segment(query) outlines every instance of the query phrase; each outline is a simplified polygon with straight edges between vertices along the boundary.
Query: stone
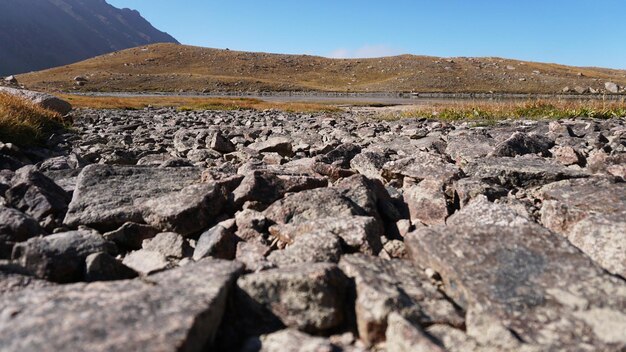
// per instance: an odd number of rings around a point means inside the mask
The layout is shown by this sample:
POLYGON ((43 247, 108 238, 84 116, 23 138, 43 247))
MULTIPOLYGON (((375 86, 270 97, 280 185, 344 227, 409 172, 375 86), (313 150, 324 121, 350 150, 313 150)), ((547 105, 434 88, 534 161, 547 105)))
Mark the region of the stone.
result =
POLYGON ((271 252, 271 248, 257 241, 249 242, 242 242, 237 243, 236 256, 236 260, 244 264, 247 271, 253 272, 257 272, 275 267, 275 265, 267 260, 266 256, 271 252))
POLYGON ((411 220, 414 222, 420 222, 427 225, 434 225, 444 223, 450 212, 444 189, 444 184, 439 180, 431 178, 427 178, 416 185, 407 187, 404 193, 404 197, 409 209, 411 220))
POLYGON ((546 227, 564 236, 573 244, 608 271, 626 278, 626 236, 624 236, 626 227, 626 187, 621 183, 615 183, 607 179, 596 178, 581 180, 568 180, 550 184, 545 186, 536 192, 536 196, 542 201, 541 220, 546 227))
POLYGON ((143 275, 148 275, 166 270, 172 268, 173 265, 167 260, 166 256, 159 252, 141 249, 141 250, 130 252, 124 259, 122 263, 126 266, 143 275))
POLYGON ((388 317, 392 312, 396 312, 414 323, 423 324, 445 323, 455 326, 462 326, 464 322, 463 317, 438 289, 430 283, 430 279, 422 272, 412 267, 408 261, 400 260, 384 260, 379 258, 358 254, 353 255, 344 255, 338 265, 344 273, 355 281, 357 298, 355 307, 358 331, 361 339, 369 345, 384 341, 388 317))
POLYGON ((214 159, 218 159, 222 156, 219 153, 213 150, 205 149, 194 149, 192 150, 191 150, 187 153, 186 158, 191 162, 196 163, 214 159))
MULTIPOLYGON (((519 215, 505 206, 491 203, 483 198, 474 201, 450 218, 445 226, 418 229, 407 237, 406 242, 410 257, 416 265, 432 268, 440 274, 444 283, 443 291, 472 316, 480 319, 466 321, 468 332, 480 332, 471 336, 477 338, 484 329, 497 328, 501 331, 510 331, 513 338, 543 350, 575 349, 582 345, 588 345, 598 349, 623 348, 626 344, 626 334, 621 340, 605 331, 624 331, 624 325, 620 319, 626 318, 626 283, 606 273, 565 239, 532 221, 519 215), (596 331, 597 324, 602 324, 604 330, 596 331)), ((498 341, 483 338, 483 343, 498 345, 498 341)))
POLYGON ((612 82, 605 82, 605 88, 609 93, 613 93, 615 94, 619 93, 620 89, 620 87, 616 84, 612 82))
MULTIPOLYGON (((268 325, 260 326, 264 328, 282 324, 288 327, 311 333, 323 332, 337 327, 344 321, 345 315, 343 310, 348 282, 346 278, 336 265, 325 263, 305 264, 275 269, 271 269, 241 277, 237 282, 241 293, 238 298, 238 306, 250 320, 258 315, 267 319, 273 316, 268 325)), ((256 323, 261 324, 262 319, 256 323)))
POLYGON ((419 151, 410 157, 386 163, 383 169, 383 175, 386 180, 390 180, 397 179, 401 180, 405 177, 409 177, 419 182, 426 178, 430 178, 439 179, 446 183, 451 182, 462 177, 462 172, 458 167, 446 160, 441 156, 436 154, 419 151))
POLYGON ((85 260, 88 255, 99 252, 115 253, 116 249, 114 244, 105 240, 99 233, 90 231, 81 230, 54 234, 49 236, 32 238, 27 241, 15 245, 12 254, 12 259, 30 272, 36 277, 59 283, 67 283, 80 281, 84 280, 85 266, 85 260))
POLYGON ((319 337, 315 337, 294 329, 286 329, 274 333, 262 336, 260 340, 261 347, 259 351, 266 352, 331 352, 336 351, 334 347, 327 339, 319 337))
POLYGON ((198 240, 193 253, 193 259, 196 261, 206 257, 211 257, 221 259, 232 260, 235 258, 237 245, 237 240, 232 230, 219 224, 201 234, 198 240))
POLYGON ((0 87, 0 93, 4 93, 28 100, 41 107, 58 113, 62 115, 68 114, 72 109, 72 105, 68 102, 50 94, 26 90, 6 87, 0 87))
POLYGON ((131 222, 124 223, 119 229, 104 234, 103 237, 108 240, 116 243, 120 247, 125 249, 136 250, 141 249, 144 240, 152 238, 158 234, 159 230, 151 226, 143 224, 139 224, 131 222))
POLYGON ((350 143, 345 143, 347 144, 342 144, 327 153, 323 155, 318 157, 317 160, 324 163, 329 164, 342 168, 346 169, 350 168, 351 162, 352 159, 361 152, 361 147, 357 145, 350 143))
POLYGON ((4 78, 4 81, 11 84, 17 84, 18 82, 18 81, 15 76, 11 75, 4 78))
POLYGON ((517 158, 503 157, 489 157, 474 161, 463 168, 466 174, 489 183, 497 184, 507 187, 527 187, 544 185, 549 183, 566 179, 583 178, 590 176, 582 170, 575 170, 545 159, 533 156, 517 157, 517 158))
POLYGON ((507 196, 508 192, 504 187, 487 183, 475 178, 464 178, 454 182, 453 186, 455 194, 455 201, 459 206, 461 208, 468 204, 473 199, 479 196, 486 196, 491 201, 507 196))
POLYGON ((491 156, 502 157, 511 157, 529 154, 539 154, 543 156, 549 156, 549 151, 555 144, 555 142, 547 137, 537 134, 529 134, 521 132, 516 132, 507 139, 497 144, 494 149, 490 154, 491 156))
POLYGON ((310 263, 330 262, 337 263, 343 253, 340 238, 328 232, 321 231, 315 232, 316 231, 304 235, 298 236, 293 243, 282 250, 275 250, 266 258, 277 267, 284 267, 297 264, 310 263))
POLYGON ((575 165, 584 166, 585 160, 583 156, 573 148, 569 146, 558 146, 552 149, 552 154, 555 159, 561 164, 566 166, 575 165))
POLYGON ((209 147, 214 150, 223 154, 234 152, 236 150, 236 146, 228 139, 221 133, 218 132, 213 135, 208 143, 209 147))
POLYGON ((89 165, 83 169, 78 178, 76 188, 63 224, 74 228, 80 225, 86 225, 104 232, 115 230, 127 222, 144 223, 143 213, 142 204, 151 199, 155 199, 170 193, 179 191, 192 184, 199 183, 201 171, 197 169, 184 167, 174 168, 136 167, 101 165, 89 165))
POLYGON ((15 208, 24 212, 39 221, 43 221, 48 217, 61 220, 65 215, 70 201, 70 195, 50 179, 31 166, 26 166, 16 171, 12 181, 12 186, 5 194, 9 203, 15 208))
POLYGON ((286 244, 292 244, 300 237, 305 237, 314 234, 324 233, 341 238, 342 241, 349 251, 357 251, 368 254, 377 254, 382 248, 380 237, 382 234, 374 218, 362 216, 346 216, 344 217, 328 217, 320 219, 302 222, 297 224, 280 224, 271 226, 269 229, 270 234, 275 238, 286 244))
POLYGON ((386 342, 385 346, 387 352, 445 352, 445 349, 434 342, 432 338, 421 329, 414 325, 397 313, 391 313, 388 318, 388 322, 385 335, 386 337, 386 342))
POLYGON ((264 141, 258 141, 252 144, 247 147, 260 153, 269 152, 275 152, 283 156, 289 157, 293 155, 292 144, 290 139, 286 137, 271 137, 264 141))
POLYGON ((148 280, 134 280, 77 284, 29 289, 3 295, 0 299, 0 311, 8 313, 0 315, 0 343, 4 351, 130 351, 202 351, 210 347, 217 333, 233 283, 241 270, 241 265, 233 262, 207 260, 199 263, 151 276, 148 280))
POLYGON ((245 241, 254 240, 264 237, 264 235, 270 225, 270 222, 264 214, 258 211, 251 209, 244 209, 235 214, 235 220, 237 228, 236 233, 237 236, 245 241))
POLYGON ((279 199, 289 192, 298 192, 311 189, 325 187, 329 184, 325 178, 317 176, 278 174, 261 171, 254 171, 245 176, 241 183, 233 193, 233 200, 235 208, 241 207, 245 202, 250 201, 258 202, 266 204, 270 204, 279 199))
POLYGON ((27 241, 28 239, 45 234, 45 231, 42 229, 37 221, 31 217, 17 210, 0 205, 0 259, 6 259, 10 258, 13 247, 16 243, 27 241))
POLYGON ((145 240, 142 245, 142 248, 148 251, 155 251, 163 254, 166 258, 177 259, 181 259, 184 257, 190 256, 192 249, 184 238, 179 234, 171 232, 158 233, 154 238, 145 240))
POLYGON ((371 152, 362 152, 354 157, 350 162, 350 167, 355 170, 359 172, 359 174, 371 179, 383 179, 382 174, 384 165, 391 160, 383 153, 371 152))
POLYGON ((451 132, 448 138, 448 142, 446 148, 446 153, 459 165, 465 162, 484 157, 493 152, 496 144, 496 140, 484 131, 466 130, 462 130, 455 133, 451 132))
POLYGON ((123 264, 109 254, 104 252, 99 252, 97 253, 93 253, 86 257, 85 264, 85 281, 89 282, 102 281, 109 281, 133 279, 139 275, 136 272, 123 264))
POLYGON ((363 215, 364 211, 346 196, 342 195, 340 191, 330 188, 320 188, 286 195, 288 196, 275 202, 266 209, 263 213, 267 218, 275 223, 282 224, 290 223, 296 225, 303 222, 331 217, 338 217, 358 215, 363 215))

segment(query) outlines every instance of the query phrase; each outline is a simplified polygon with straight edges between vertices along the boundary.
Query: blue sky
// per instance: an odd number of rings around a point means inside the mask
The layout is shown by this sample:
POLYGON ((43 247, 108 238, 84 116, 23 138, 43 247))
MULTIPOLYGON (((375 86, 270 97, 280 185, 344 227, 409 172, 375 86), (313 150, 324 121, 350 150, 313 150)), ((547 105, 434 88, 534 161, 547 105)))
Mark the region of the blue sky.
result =
POLYGON ((626 0, 414 0, 380 1, 360 0, 275 0, 107 0, 111 5, 136 9, 158 28, 171 34, 184 44, 236 50, 318 55, 332 57, 371 57, 406 53, 437 56, 493 56, 583 66, 596 66, 626 69, 626 0))

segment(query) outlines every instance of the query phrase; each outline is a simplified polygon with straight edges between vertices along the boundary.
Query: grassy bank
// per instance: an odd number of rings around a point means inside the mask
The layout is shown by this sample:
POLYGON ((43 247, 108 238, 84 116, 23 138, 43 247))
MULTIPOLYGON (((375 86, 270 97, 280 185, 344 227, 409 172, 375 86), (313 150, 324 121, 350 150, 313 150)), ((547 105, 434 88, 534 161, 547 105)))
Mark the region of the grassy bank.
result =
POLYGON ((485 121, 492 121, 508 119, 558 119, 579 117, 586 118, 611 118, 626 117, 626 103, 622 101, 576 101, 544 100, 542 101, 510 102, 501 101, 485 102, 450 102, 434 104, 405 111, 383 114, 380 118, 387 119, 416 118, 432 118, 447 121, 472 120, 485 121))
POLYGON ((260 110, 275 109, 288 112, 335 112, 340 110, 334 106, 322 104, 289 102, 291 103, 269 102, 257 99, 245 98, 213 98, 168 96, 158 97, 154 96, 136 97, 98 97, 66 94, 60 97, 67 100, 76 108, 109 109, 122 109, 131 110, 142 109, 148 107, 175 107, 182 111, 199 110, 238 110, 242 109, 251 110, 260 110))
POLYGON ((56 113, 38 106, 26 100, 9 95, 0 93, 0 141, 7 143, 13 143, 22 146, 29 146, 41 143, 53 132, 63 128, 64 122, 62 116, 56 113))

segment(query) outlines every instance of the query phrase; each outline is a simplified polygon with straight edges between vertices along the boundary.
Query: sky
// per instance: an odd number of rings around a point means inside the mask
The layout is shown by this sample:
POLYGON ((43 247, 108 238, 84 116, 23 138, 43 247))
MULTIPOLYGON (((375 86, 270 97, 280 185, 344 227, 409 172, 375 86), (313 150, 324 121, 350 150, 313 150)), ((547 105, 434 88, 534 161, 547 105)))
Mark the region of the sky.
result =
POLYGON ((626 0, 390 0, 386 1, 354 0, 107 0, 111 5, 136 9, 158 29, 168 32, 183 44, 246 51, 316 55, 341 58, 387 56, 407 53, 411 54, 449 57, 470 56, 493 56, 531 61, 550 62, 579 66, 593 66, 626 69, 626 0))

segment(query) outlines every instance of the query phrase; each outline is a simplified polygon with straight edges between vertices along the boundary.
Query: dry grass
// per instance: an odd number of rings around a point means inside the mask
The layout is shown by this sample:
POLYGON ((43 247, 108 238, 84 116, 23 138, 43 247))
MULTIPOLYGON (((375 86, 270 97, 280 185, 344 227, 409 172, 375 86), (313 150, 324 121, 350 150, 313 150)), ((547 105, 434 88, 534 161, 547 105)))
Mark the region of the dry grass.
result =
POLYGON ((62 116, 56 113, 42 108, 26 100, 9 95, 0 93, 0 141, 4 142, 8 142, 23 146, 28 146, 37 144, 43 142, 49 134, 62 128, 64 123, 62 116))
POLYGON ((405 118, 415 118, 424 117, 447 121, 471 120, 480 121, 494 121, 506 119, 557 119, 578 117, 595 118, 613 118, 626 117, 626 103, 622 101, 611 101, 589 100, 581 101, 555 100, 541 100, 517 102, 513 101, 472 102, 454 101, 434 104, 417 109, 382 115, 382 119, 394 120, 405 118))
POLYGON ((350 92, 435 92, 454 93, 461 92, 540 93, 550 94, 561 93, 564 87, 590 87, 602 91, 605 82, 611 81, 626 87, 626 71, 595 68, 574 67, 496 58, 443 58, 408 55, 381 58, 361 59, 333 59, 304 55, 285 55, 231 51, 170 44, 156 44, 151 46, 139 47, 105 55, 70 65, 18 76, 19 81, 31 88, 43 90, 86 91, 178 92, 182 90, 199 92, 314 91, 350 92), (74 80, 75 76, 83 76, 89 80, 83 87, 76 86, 74 80))
POLYGON ((175 97, 171 96, 157 97, 153 96, 137 97, 98 97, 66 94, 60 97, 67 100, 76 108, 109 109, 122 109, 131 110, 142 109, 148 107, 175 107, 182 111, 197 110, 260 110, 275 109, 288 112, 336 112, 341 110, 333 106, 324 104, 288 102, 290 103, 268 102, 259 99, 241 98, 211 98, 189 97, 175 97))

